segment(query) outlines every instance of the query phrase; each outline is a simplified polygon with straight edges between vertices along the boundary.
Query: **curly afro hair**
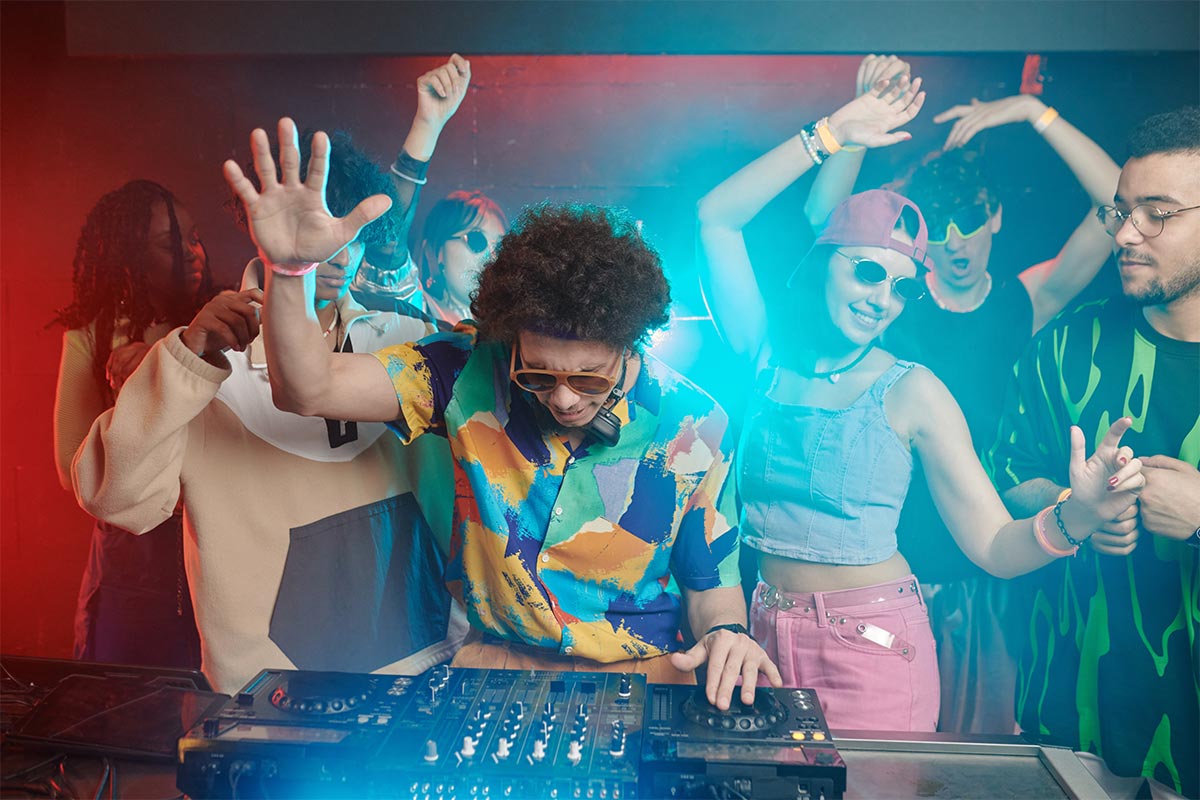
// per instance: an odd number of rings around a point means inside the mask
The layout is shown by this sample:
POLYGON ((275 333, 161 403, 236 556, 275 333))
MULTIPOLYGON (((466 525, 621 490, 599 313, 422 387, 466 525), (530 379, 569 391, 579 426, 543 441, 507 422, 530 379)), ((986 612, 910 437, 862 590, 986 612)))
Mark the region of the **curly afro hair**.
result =
MULTIPOLYGON (((392 210, 398 208, 398 197, 389 175, 353 144, 351 134, 338 130, 330 135, 329 171, 326 190, 326 205, 335 217, 345 217, 361 201, 374 194, 385 194, 393 200, 392 210)), ((368 249, 383 248, 399 239, 399 222, 391 211, 364 227, 357 238, 368 249)), ((299 134, 300 174, 302 178, 306 175, 311 154, 312 129, 299 134)), ((244 207, 235 195, 231 195, 226 203, 242 230, 249 230, 244 207)), ((257 189, 261 189, 260 182, 252 162, 243 165, 243 172, 257 189)), ((278 168, 279 160, 278 143, 272 140, 272 155, 278 168)))
POLYGON ((887 187, 913 201, 925 216, 931 230, 945 228, 955 211, 970 206, 984 204, 993 215, 1000 206, 993 179, 987 170, 982 154, 976 151, 962 148, 949 151, 930 153, 902 180, 887 187))
POLYGON ((671 293, 657 252, 643 239, 634 220, 625 212, 584 204, 557 205, 546 203, 526 209, 500 242, 493 260, 483 268, 470 308, 483 337, 512 344, 523 329, 557 337, 602 342, 617 348, 643 345, 651 332, 667 325, 671 293))

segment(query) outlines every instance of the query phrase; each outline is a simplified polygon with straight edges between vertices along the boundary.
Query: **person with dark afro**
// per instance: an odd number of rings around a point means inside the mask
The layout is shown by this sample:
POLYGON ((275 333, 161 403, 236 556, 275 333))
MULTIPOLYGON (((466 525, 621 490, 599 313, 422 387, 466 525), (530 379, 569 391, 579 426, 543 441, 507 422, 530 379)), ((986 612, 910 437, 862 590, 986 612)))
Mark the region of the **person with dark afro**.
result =
MULTIPOLYGON (((778 671, 746 631, 746 608, 738 571, 739 544, 730 467, 734 438, 724 411, 702 391, 643 350, 650 333, 667 323, 670 294, 659 257, 626 214, 591 206, 537 206, 521 215, 481 274, 469 319, 447 332, 370 353, 331 353, 320 345, 321 329, 309 312, 314 284, 307 276, 389 206, 386 198, 370 197, 340 220, 325 212, 319 164, 328 139, 318 133, 305 182, 295 166, 295 123, 279 121, 283 180, 258 191, 234 162, 226 162, 226 178, 247 208, 260 256, 269 267, 264 313, 269 370, 277 405, 300 414, 329 418, 386 421, 404 443, 429 435, 450 440, 456 489, 447 572, 448 586, 465 604, 474 630, 452 664, 467 667, 638 672, 655 682, 693 683, 695 668, 707 662, 706 697, 726 709, 741 678, 741 701, 752 703, 757 681, 779 685, 778 671), (683 627, 690 628, 698 643, 684 650, 683 627)), ((264 130, 252 133, 258 175, 275 171, 264 130)))

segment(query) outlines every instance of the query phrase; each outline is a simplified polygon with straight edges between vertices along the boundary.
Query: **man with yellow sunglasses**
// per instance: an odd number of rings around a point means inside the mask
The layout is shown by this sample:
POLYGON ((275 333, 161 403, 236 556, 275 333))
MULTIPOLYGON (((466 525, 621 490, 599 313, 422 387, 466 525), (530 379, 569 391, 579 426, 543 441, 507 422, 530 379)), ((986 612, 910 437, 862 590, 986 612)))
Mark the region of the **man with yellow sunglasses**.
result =
POLYGON ((226 178, 246 208, 260 256, 268 266, 263 315, 272 392, 278 406, 306 416, 386 422, 406 445, 425 435, 449 440, 455 492, 445 578, 452 593, 465 604, 474 631, 452 664, 463 667, 638 672, 655 682, 695 683, 694 669, 706 665, 705 697, 726 710, 735 695, 753 704, 756 682, 781 686, 779 671, 746 629, 747 611, 740 583, 738 524, 730 468, 735 437, 724 410, 698 388, 643 351, 652 331, 667 324, 670 294, 660 259, 629 215, 591 206, 537 206, 523 213, 481 273, 469 320, 449 332, 367 353, 330 353, 310 312, 314 264, 343 248, 363 225, 387 211, 387 197, 368 198, 339 220, 325 206, 323 166, 330 146, 324 134, 314 135, 309 170, 301 180, 295 123, 286 117, 279 122, 280 181, 264 130, 254 130, 251 141, 261 192, 233 161, 225 163, 226 178), (690 629, 697 643, 685 648, 682 630, 690 629))

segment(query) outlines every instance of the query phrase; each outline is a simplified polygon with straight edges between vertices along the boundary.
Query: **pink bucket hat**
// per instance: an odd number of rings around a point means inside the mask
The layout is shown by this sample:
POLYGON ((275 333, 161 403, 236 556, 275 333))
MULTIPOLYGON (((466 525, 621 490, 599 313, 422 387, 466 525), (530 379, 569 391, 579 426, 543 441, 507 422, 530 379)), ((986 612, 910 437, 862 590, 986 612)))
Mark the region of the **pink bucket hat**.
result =
POLYGON ((829 244, 852 246, 872 246, 886 248, 901 253, 928 269, 934 267, 928 255, 928 228, 921 212, 913 202, 891 191, 876 189, 852 195, 837 206, 831 213, 813 245, 788 279, 787 285, 789 289, 795 285, 798 275, 809 257, 818 246, 829 244), (919 224, 911 243, 893 237, 900 218, 909 208, 919 224))

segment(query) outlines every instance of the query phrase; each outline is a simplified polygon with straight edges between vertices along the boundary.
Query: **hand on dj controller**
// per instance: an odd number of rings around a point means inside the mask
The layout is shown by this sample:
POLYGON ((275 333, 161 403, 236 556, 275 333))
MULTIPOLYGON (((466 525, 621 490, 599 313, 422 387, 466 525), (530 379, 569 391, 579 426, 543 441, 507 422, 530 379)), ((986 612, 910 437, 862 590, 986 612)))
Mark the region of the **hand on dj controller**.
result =
POLYGON ((693 670, 707 662, 706 696, 709 702, 721 710, 728 710, 739 679, 741 679, 741 701, 747 705, 753 705, 760 672, 774 687, 783 687, 779 671, 759 644, 749 635, 719 628, 706 634, 690 650, 672 653, 672 664, 681 671, 693 670))

